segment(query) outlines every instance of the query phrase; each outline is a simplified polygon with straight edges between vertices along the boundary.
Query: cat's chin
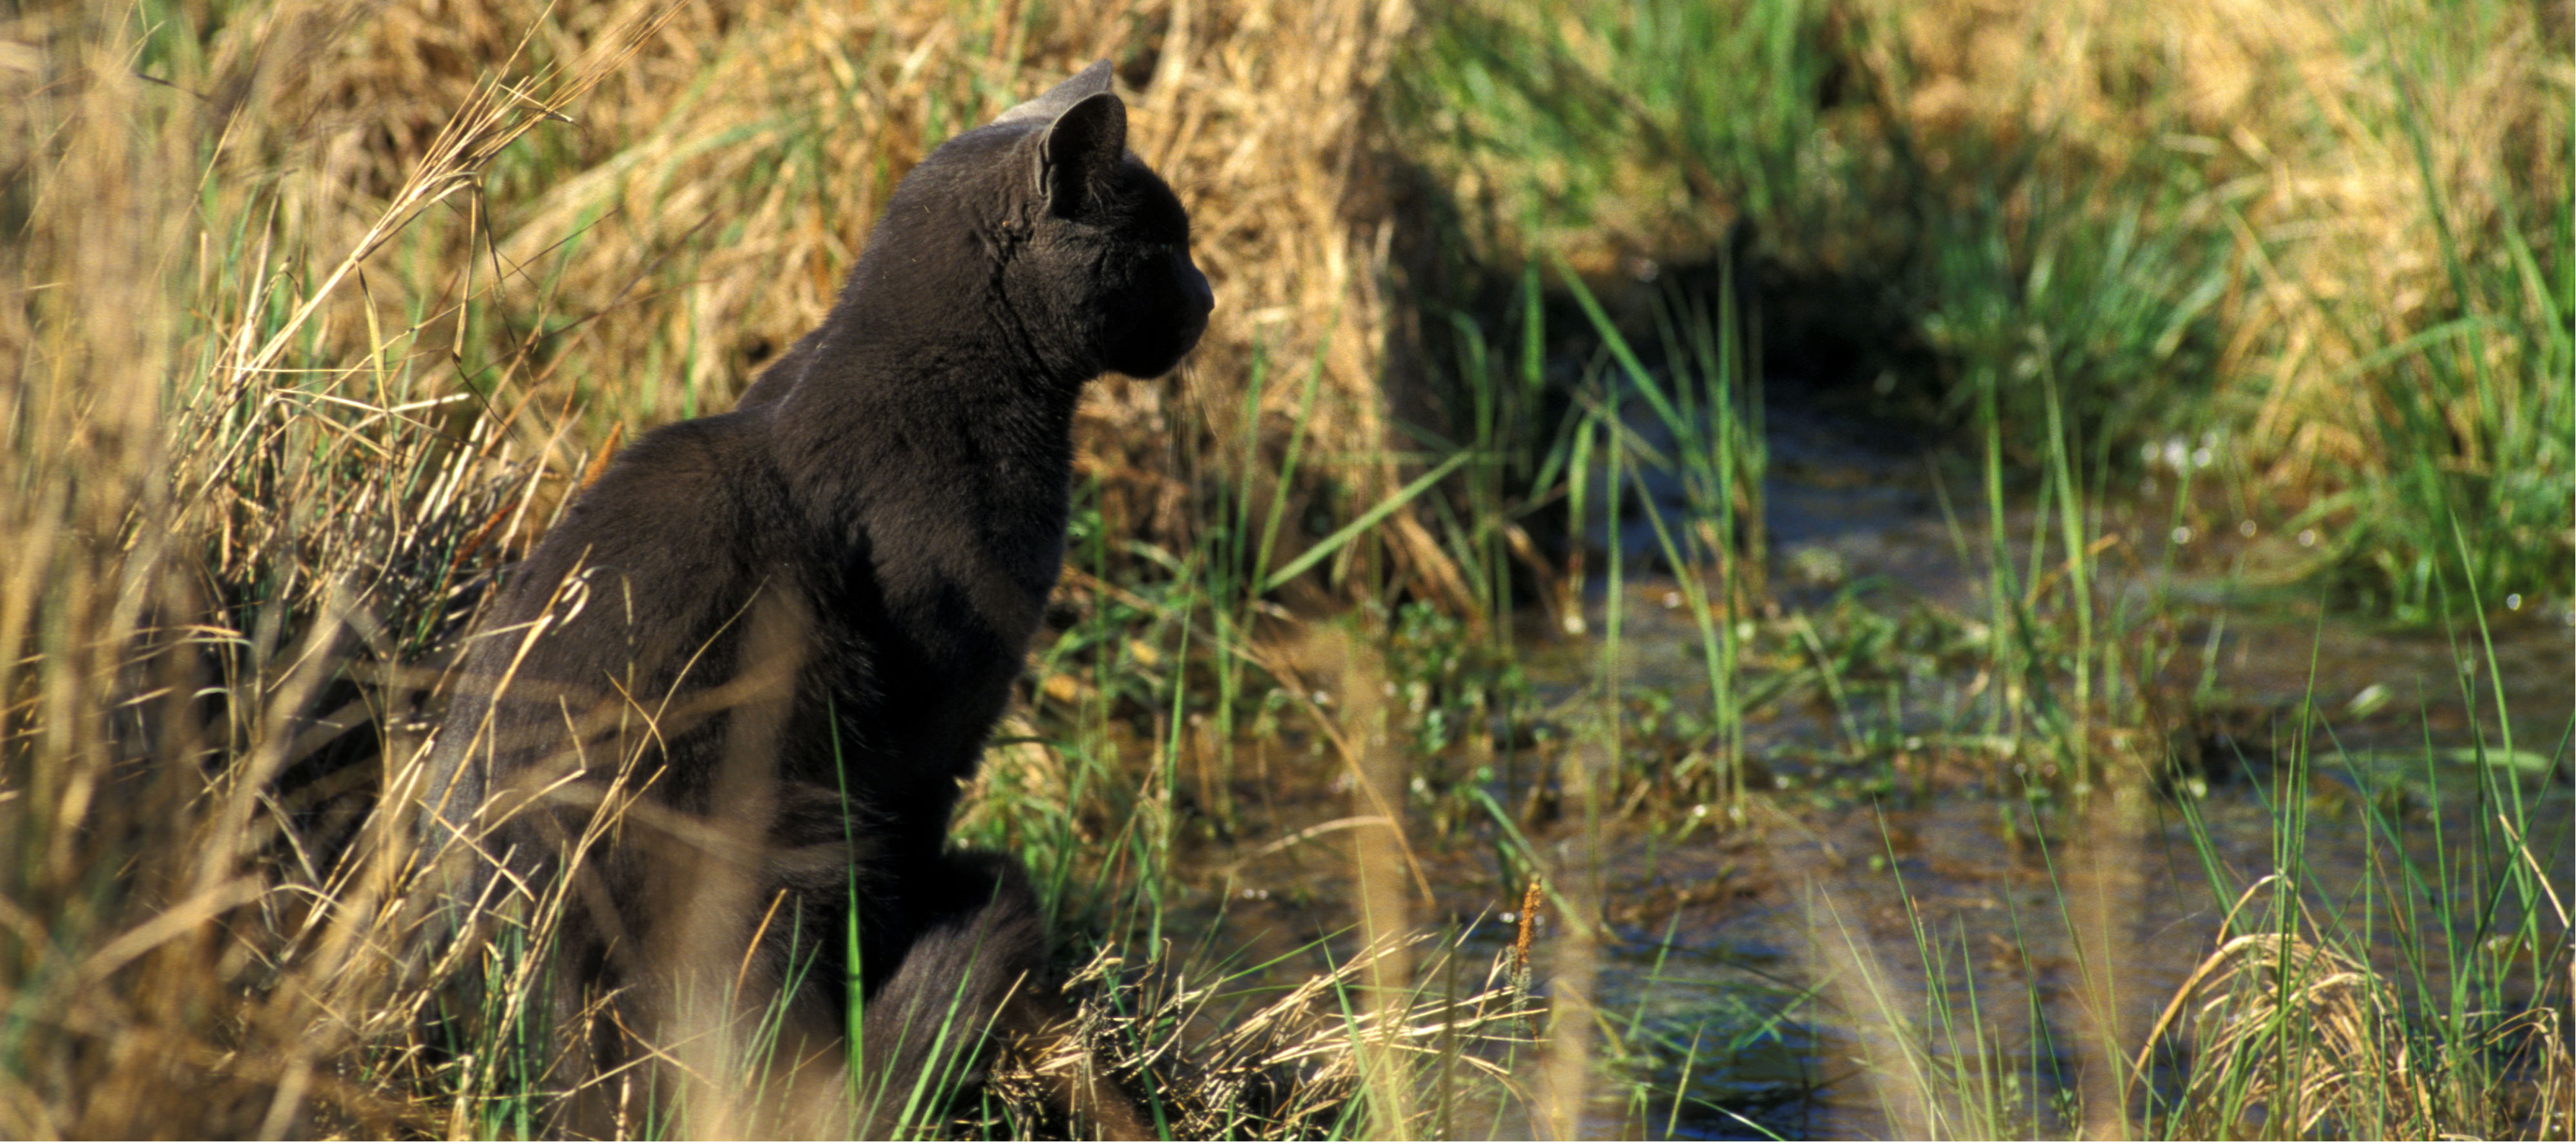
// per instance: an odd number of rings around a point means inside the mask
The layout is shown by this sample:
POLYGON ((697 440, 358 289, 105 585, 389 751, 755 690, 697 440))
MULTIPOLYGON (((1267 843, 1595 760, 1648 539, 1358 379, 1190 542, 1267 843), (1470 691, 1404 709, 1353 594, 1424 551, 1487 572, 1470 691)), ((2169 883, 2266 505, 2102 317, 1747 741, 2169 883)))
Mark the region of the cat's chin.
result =
POLYGON ((1197 332, 1193 332, 1190 337, 1179 343, 1177 348, 1154 352, 1115 355, 1105 363, 1108 370, 1139 379, 1150 379, 1160 377, 1173 371, 1195 347, 1198 340, 1197 332))
POLYGON ((1178 325, 1149 323, 1135 332, 1144 336, 1116 343, 1102 361, 1106 369, 1141 379, 1151 379, 1169 373, 1196 348, 1207 326, 1209 310, 1200 309, 1194 318, 1174 319, 1185 324, 1178 325))

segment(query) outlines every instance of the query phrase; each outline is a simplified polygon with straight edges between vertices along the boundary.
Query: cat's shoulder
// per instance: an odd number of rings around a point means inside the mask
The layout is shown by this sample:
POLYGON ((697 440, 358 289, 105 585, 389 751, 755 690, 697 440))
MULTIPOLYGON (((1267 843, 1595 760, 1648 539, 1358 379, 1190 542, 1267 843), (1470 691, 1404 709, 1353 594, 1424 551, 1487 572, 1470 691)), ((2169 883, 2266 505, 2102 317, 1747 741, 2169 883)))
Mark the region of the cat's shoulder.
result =
POLYGON ((720 486, 748 480, 756 483, 773 464, 768 447, 771 414, 766 408, 751 408, 670 423, 645 433, 614 456, 596 484, 584 493, 583 501, 664 493, 706 499, 720 486))
POLYGON ((619 451, 592 485, 582 490, 548 537, 547 546, 584 552, 586 561, 632 568, 689 567, 762 547, 779 513, 780 483, 769 440, 770 409, 754 408, 667 424, 646 433, 619 451))

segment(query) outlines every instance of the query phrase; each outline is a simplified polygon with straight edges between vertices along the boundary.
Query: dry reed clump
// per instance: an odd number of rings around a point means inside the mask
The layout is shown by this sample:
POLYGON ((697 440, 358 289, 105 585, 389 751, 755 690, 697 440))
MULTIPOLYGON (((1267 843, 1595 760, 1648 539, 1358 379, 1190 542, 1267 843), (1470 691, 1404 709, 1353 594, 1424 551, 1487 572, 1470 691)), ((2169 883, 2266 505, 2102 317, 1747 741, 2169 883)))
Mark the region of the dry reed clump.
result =
MULTIPOLYGON (((2361 1139, 2422 1139, 2458 1135, 2557 1138, 2569 1123, 2568 1095, 2576 1077, 2556 1008, 2536 1006, 2482 1031, 2460 1029, 2455 1040, 2416 1034, 2392 986, 2360 960, 2302 931, 2253 932, 2223 940, 2176 991, 2145 1040, 2130 1075, 2142 1081, 2161 1047, 2187 1041, 2191 1059, 2180 1091, 2151 1111, 2163 1117, 2162 1132, 2183 1139, 2310 1136, 2321 1130, 2361 1139)), ((2277 877, 2263 879, 2241 896, 2230 919, 2266 890, 2288 892, 2277 877)))
MULTIPOLYGON (((1061 1130, 1047 1099, 1062 1073, 1094 1059, 1158 1114, 1167 1139, 1422 1138, 1436 1128, 1458 1129, 1472 1100, 1480 1116, 1505 1104, 1496 1098, 1513 1084, 1505 1059, 1527 1043, 1520 1030, 1543 1010, 1510 980, 1508 955, 1491 966, 1480 986, 1457 997, 1401 986, 1369 1003, 1355 998, 1381 966, 1418 960, 1420 935, 1375 943, 1330 970, 1300 982, 1247 1013, 1218 1008, 1243 1004, 1236 983, 1220 977, 1194 985, 1169 970, 1138 970, 1106 950, 1066 983, 1067 995, 1077 1000, 1078 1025, 1045 1059, 1006 1055, 987 1083, 1000 1112, 978 1128, 1061 1130), (1363 1091, 1386 1083, 1407 1086, 1429 1077, 1446 1077, 1450 1094, 1415 1093, 1401 1126, 1383 1121, 1387 1103, 1363 1101, 1363 1091)), ((1432 959, 1426 978, 1437 980, 1454 950, 1432 959)))
POLYGON ((297 203, 343 208, 308 169, 261 167, 230 149, 252 137, 266 86, 258 67, 217 72, 268 25, 249 19, 207 42, 146 38, 122 14, 67 6, 24 12, 0 28, 0 76, 11 112, 0 158, 25 239, 0 251, 18 301, 0 316, 0 423, 9 438, 0 476, 0 716, 0 1086, 0 1133, 16 1138, 310 1134, 322 1125, 380 1136, 411 1120, 409 1100, 361 1050, 417 1011, 398 994, 407 960, 399 816, 356 827, 347 803, 369 801, 378 768, 330 760, 350 722, 390 723, 404 683, 361 689, 361 661, 388 665, 423 642, 452 559, 507 499, 487 475, 489 434, 451 441, 407 361, 432 313, 332 329, 366 290, 366 258, 474 183, 499 152, 617 67, 620 40, 567 67, 530 66, 462 97, 408 170, 329 245, 298 224, 297 203), (328 353, 335 338, 358 338, 356 352, 328 353))
POLYGON ((2244 1133, 2308 1135, 2330 1116, 2357 1136, 2388 1139, 2413 1138, 2439 1124, 2433 1104, 2432 1077, 2412 1057, 2387 986, 2356 961, 2296 936, 2261 932, 2229 940, 2197 968, 2149 1037, 2151 1044, 2168 1029, 2196 993, 2202 1004, 2190 1013, 2198 1054, 2178 1104, 2176 1131, 2188 1139, 2218 1139, 2244 1133))

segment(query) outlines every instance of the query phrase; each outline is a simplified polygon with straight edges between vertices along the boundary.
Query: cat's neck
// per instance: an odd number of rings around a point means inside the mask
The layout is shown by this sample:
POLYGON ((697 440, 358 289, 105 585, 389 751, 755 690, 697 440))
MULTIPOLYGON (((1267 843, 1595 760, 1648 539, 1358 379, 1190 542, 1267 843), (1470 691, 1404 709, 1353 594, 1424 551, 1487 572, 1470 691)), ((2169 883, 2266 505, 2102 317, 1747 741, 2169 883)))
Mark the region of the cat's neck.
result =
POLYGON ((1070 477, 1071 424, 1082 386, 1099 372, 1096 363, 1050 360, 1038 349, 1046 335, 1024 328, 1004 306, 968 305, 942 309, 855 290, 848 292, 816 336, 800 375, 765 411, 783 476, 810 513, 828 516, 859 508, 918 502, 924 498, 1009 502, 1015 497, 1063 498, 1070 477))

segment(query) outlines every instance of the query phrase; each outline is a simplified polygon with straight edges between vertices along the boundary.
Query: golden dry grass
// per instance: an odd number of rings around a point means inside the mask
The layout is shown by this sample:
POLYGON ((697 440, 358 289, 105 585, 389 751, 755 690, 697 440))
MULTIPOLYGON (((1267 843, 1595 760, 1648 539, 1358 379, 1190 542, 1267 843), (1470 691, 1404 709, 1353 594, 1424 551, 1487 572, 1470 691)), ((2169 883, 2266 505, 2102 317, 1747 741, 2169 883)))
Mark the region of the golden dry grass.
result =
MULTIPOLYGON (((1195 217, 1194 247, 1221 304, 1192 369, 1167 382, 1114 379, 1096 387, 1081 434, 1086 469, 1109 480, 1118 517, 1175 539, 1197 494, 1180 448, 1234 418, 1256 346, 1287 376, 1320 357, 1328 385, 1315 428, 1329 457, 1367 456, 1385 433, 1376 390, 1384 305, 1376 293, 1389 221, 1357 182, 1370 92, 1409 18, 1404 3, 1169 3, 1001 4, 983 12, 930 3, 747 3, 682 5, 559 126, 482 179, 470 210, 420 226, 407 247, 379 254, 373 306, 391 323, 481 275, 507 279, 496 312, 450 342, 467 349, 464 369, 527 443, 550 442, 559 471, 608 433, 726 407, 757 367, 819 321, 895 180, 930 147, 1098 57, 1117 61, 1141 154, 1170 177, 1195 217), (581 418, 572 435, 554 435, 565 409, 581 418)), ((282 12, 267 23, 268 48, 231 50, 273 135, 264 153, 317 174, 306 235, 333 246, 414 160, 442 117, 502 59, 572 59, 651 4, 558 7, 506 2, 394 5, 342 24, 282 12), (318 60, 308 71, 248 63, 280 51, 318 60)), ((1292 416, 1296 390, 1284 385, 1261 401, 1273 422, 1292 416)), ((345 346, 362 322, 353 312, 333 324, 345 346)))
MULTIPOLYGON (((2302 907, 2297 927, 2244 934, 2221 941, 2178 989, 2149 1033, 2130 1075, 2144 1081, 2155 1049, 2171 1038, 2189 1043, 2195 1059, 2171 1108, 2166 1134, 2189 1139, 2311 1137, 2321 1130, 2362 1139, 2420 1139, 2467 1134, 2493 1138, 2535 1131, 2543 1139, 2566 1131, 2572 1111, 2566 1103, 2576 1069, 2561 1027, 2562 1010, 2544 1005, 2503 1020, 2449 1045, 2410 1031, 2396 985, 2332 944, 2311 939, 2315 924, 2302 907), (2517 1082, 2478 1087, 2471 1078, 2493 1080, 2491 1070, 2520 1072, 2517 1082), (2442 1055, 2462 1051, 2478 1060, 2465 1069, 2442 1055)), ((2266 878, 2243 893, 2229 919, 2266 894, 2281 895, 2284 879, 2266 878)))
MULTIPOLYGON (((1870 42, 1875 67, 1912 78, 1894 108, 1918 135, 1936 141, 1970 135, 2001 141, 2044 135, 2065 152, 2054 161, 2118 174, 2132 168, 2187 166, 2207 189, 2186 218, 2226 226, 2236 238, 2236 277, 2220 307, 2228 338, 2218 369, 2228 399, 2251 410, 2250 437, 2282 480, 2305 481, 2316 464, 2369 465, 2380 461, 2376 407, 2353 399, 2355 363, 2459 314, 2461 303, 2444 263, 2445 224, 2471 260, 2504 258, 2498 238, 2506 229, 2545 226, 2547 208, 2568 203, 2570 106, 2576 90, 2564 8, 2505 5, 2490 25, 2434 5, 2350 5, 2300 0, 2192 0, 2146 5, 2088 0, 2078 3, 1855 4, 1870 23, 1896 33, 1870 42), (2422 125, 2428 151, 2419 158, 2406 126, 2422 125)), ((2540 362, 2489 361, 2511 384, 2489 401, 2530 403, 2540 362)), ((2504 410, 2452 409, 2461 426, 2494 423, 2504 410)))
MULTIPOLYGON (((1844 0, 1812 5, 1738 4, 1747 24, 1789 7, 1815 92, 1790 75, 1671 93, 1628 71, 1663 45, 1629 5, 1557 0, 1464 5, 1489 38, 1551 45, 1509 54, 1577 109, 1542 130, 1512 121, 1501 109, 1442 104, 1411 139, 1451 193, 1498 236, 1480 255, 1507 263, 1552 252, 1585 274, 1615 280, 1626 267, 1707 259, 1741 217, 1761 223, 1767 253, 1799 272, 1875 274, 1923 253, 1908 244, 1985 238, 1920 220, 1998 210, 2018 259, 2045 259, 2040 217, 2066 204, 2221 246, 2226 289, 2207 309, 2217 326, 2212 405, 2258 472, 2297 499, 2391 466, 2387 399, 2363 395, 2405 343, 2465 316, 2502 330, 2544 321, 2559 224, 2575 199, 2576 60, 2564 5, 2335 4, 2329 0, 2074 0, 1844 0), (1723 87, 1753 116, 1779 98, 1811 105, 1786 117, 1814 133, 1790 165, 1802 180, 1768 211, 1728 190, 1745 173, 1676 145, 1708 111, 1675 104, 1723 87), (1570 125, 1619 138, 1596 154, 1580 154, 1548 134, 1570 125), (2473 282, 2511 282, 2514 299, 2464 297, 2473 282), (2516 262, 2517 243, 2541 246, 2537 269, 2516 262)), ((2494 387, 2443 399, 2467 472, 2494 473, 2493 433, 2565 381, 2509 334, 2464 338, 2456 328, 2415 349, 2488 368, 2494 387)), ((1982 299, 1944 295, 1924 305, 1972 307, 1982 299)), ((2186 391, 2198 378, 2157 377, 2186 391)))
POLYGON ((250 134, 231 86, 158 87, 135 75, 138 45, 114 16, 73 9, 30 13, 7 27, 14 119, 6 150, 12 197, 34 222, 5 255, 18 298, 0 335, 11 357, 0 413, 10 435, 0 547, 11 555, 0 596, 0 834, 12 852, 0 881, 0 1005, 11 1014, 12 1066, 0 1083, 0 1130, 14 1137, 303 1134, 325 1125, 377 1136, 410 1119, 406 1096, 360 1050, 417 1018, 400 911, 399 816, 358 827, 346 806, 374 785, 370 771, 341 770, 301 791, 278 781, 328 748, 331 723, 367 722, 367 703, 404 694, 397 681, 353 700, 352 661, 395 667, 443 586, 438 560, 494 509, 497 487, 473 477, 488 433, 446 443, 407 371, 389 365, 419 329, 360 324, 354 353, 324 353, 343 296, 364 296, 366 255, 469 187, 493 156, 615 68, 623 40, 567 67, 528 67, 513 92, 488 84, 462 95, 398 179, 361 207, 223 152, 250 134), (281 215, 316 201, 347 226, 333 248, 316 249, 281 215))
POLYGON ((1313 428, 1337 457, 1376 457, 1374 252, 1350 216, 1365 94, 1406 16, 1402 5, 1154 5, 959 14, 942 5, 397 4, 368 9, 256 2, 161 11, 41 7, 0 24, 6 206, 24 237, 0 251, 19 304, 0 311, 0 421, 10 436, 0 530, 0 765, 0 1000, 16 1043, 0 1080, 0 1132, 16 1138, 457 1131, 465 1106, 431 1107, 414 1038, 430 1001, 411 928, 420 920, 400 815, 356 819, 417 743, 405 665, 430 648, 457 583, 540 530, 558 493, 633 427, 727 405, 756 362, 816 322, 894 179, 929 146, 1100 55, 1126 66, 1138 140, 1189 201, 1223 310, 1189 380, 1105 384, 1085 434, 1091 466, 1135 496, 1145 524, 1193 506, 1173 444, 1237 401, 1256 343, 1276 361, 1321 361, 1332 405, 1313 428), (338 767, 327 725, 369 722, 369 761, 338 767))

